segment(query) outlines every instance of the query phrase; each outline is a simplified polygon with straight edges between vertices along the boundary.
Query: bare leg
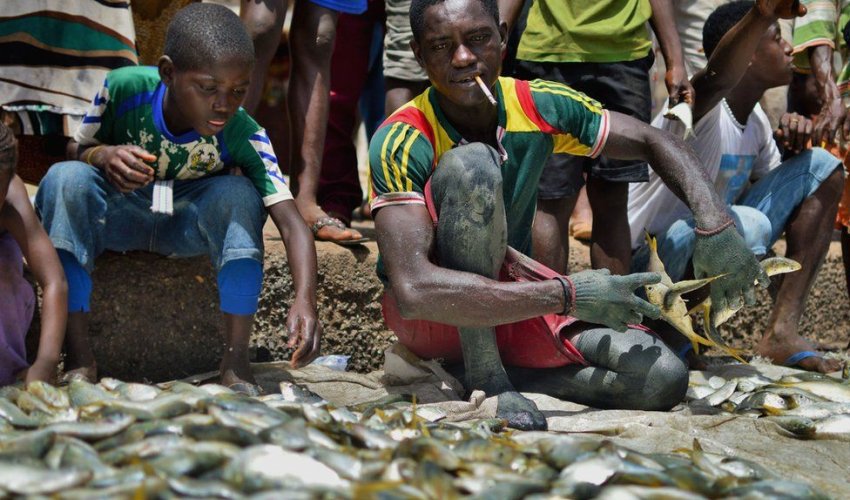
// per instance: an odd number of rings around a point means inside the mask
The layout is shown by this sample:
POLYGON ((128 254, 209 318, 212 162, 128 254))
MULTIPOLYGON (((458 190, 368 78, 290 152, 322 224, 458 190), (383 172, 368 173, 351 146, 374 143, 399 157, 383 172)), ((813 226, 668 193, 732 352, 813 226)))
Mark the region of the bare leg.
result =
POLYGON ((587 192, 593 214, 594 212, 591 246, 591 264, 593 269, 608 269, 612 274, 623 275, 628 274, 631 262, 630 228, 627 215, 628 189, 628 183, 603 181, 592 176, 588 178, 587 192))
MULTIPOLYGON (((798 334, 799 321, 804 311, 806 299, 828 250, 837 208, 837 203, 843 187, 843 179, 841 170, 836 170, 825 180, 815 192, 804 201, 792 215, 786 227, 787 252, 785 256, 800 262, 802 270, 784 276, 779 286, 775 303, 768 320, 768 327, 757 347, 759 354, 781 364, 794 353, 814 349, 811 343, 798 334)), ((827 373, 840 369, 841 363, 837 360, 809 357, 797 363, 802 369, 827 373)))
POLYGON ((533 246, 532 257, 539 262, 562 274, 567 274, 568 270, 569 246, 569 227, 570 217, 576 202, 577 197, 539 200, 532 229, 533 246))
POLYGON ((64 361, 64 367, 65 377, 72 377, 78 374, 93 382, 97 380, 97 367, 94 354, 91 348, 89 336, 89 312, 73 312, 68 314, 67 327, 65 338, 65 347, 66 355, 64 361))
POLYGON ((249 343, 254 319, 254 315, 236 315, 224 313, 225 327, 225 349, 220 366, 220 381, 222 385, 229 386, 238 383, 256 384, 250 365, 248 351, 249 343))
MULTIPOLYGON (((330 80, 330 63, 335 40, 338 12, 320 6, 310 1, 297 1, 295 7, 291 33, 291 49, 292 69, 288 99, 291 126, 290 130, 292 158, 290 165, 290 173, 297 206, 306 223, 311 227, 319 220, 328 216, 317 203, 317 195, 328 116, 330 80)), ((315 236, 321 240, 345 240, 358 239, 363 236, 355 230, 337 227, 331 224, 316 231, 315 236)))
POLYGON ((286 15, 288 0, 240 0, 240 14, 244 24, 254 43, 256 62, 251 78, 251 83, 242 106, 248 113, 253 115, 261 99, 268 67, 281 40, 282 28, 286 15))
POLYGON ((842 257, 845 274, 845 279, 847 287, 848 295, 850 295, 850 232, 848 232, 848 228, 841 228, 841 239, 842 257))
MULTIPOLYGON (((465 271, 496 279, 507 248, 507 226, 502 190, 502 181, 496 151, 481 143, 474 143, 451 150, 443 155, 431 181, 433 197, 439 219, 436 235, 436 251, 440 264, 447 268, 465 271)), ((489 396, 498 395, 497 416, 506 419, 511 427, 526 430, 547 428, 545 418, 532 402, 516 392, 508 377, 501 360, 496 340, 495 327, 459 328, 465 371, 465 385, 468 391, 482 390, 489 396)))
POLYGON ((591 233, 593 217, 587 194, 587 188, 585 185, 579 192, 577 201, 573 210, 569 226, 570 230, 570 235, 577 239, 584 240, 591 240, 592 231, 591 233))

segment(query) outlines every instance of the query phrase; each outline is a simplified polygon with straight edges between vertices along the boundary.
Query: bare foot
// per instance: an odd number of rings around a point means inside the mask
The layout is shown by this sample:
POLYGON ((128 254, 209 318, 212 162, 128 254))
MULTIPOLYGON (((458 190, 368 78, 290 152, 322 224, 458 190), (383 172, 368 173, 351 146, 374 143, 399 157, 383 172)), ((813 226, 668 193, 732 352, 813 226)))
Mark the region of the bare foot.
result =
POLYGON ((784 364, 795 354, 808 351, 818 353, 800 360, 790 365, 804 370, 825 373, 833 372, 841 369, 844 365, 840 360, 824 358, 809 341, 798 335, 793 335, 780 338, 775 336, 765 336, 759 343, 756 349, 757 354, 772 360, 774 364, 784 364))
POLYGON ((315 239, 320 241, 341 242, 349 242, 363 239, 362 233, 347 227, 343 221, 324 212, 318 205, 314 205, 307 207, 298 206, 299 210, 302 216, 313 233, 315 239))

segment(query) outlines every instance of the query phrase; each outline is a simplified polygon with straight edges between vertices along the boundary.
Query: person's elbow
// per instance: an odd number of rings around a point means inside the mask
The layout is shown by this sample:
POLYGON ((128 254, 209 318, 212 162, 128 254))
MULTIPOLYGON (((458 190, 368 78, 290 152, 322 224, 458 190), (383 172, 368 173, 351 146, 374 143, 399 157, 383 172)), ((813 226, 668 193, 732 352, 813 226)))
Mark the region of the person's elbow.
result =
POLYGON ((406 320, 423 319, 424 310, 427 298, 423 292, 423 288, 418 282, 414 282, 410 280, 401 280, 399 284, 393 283, 392 287, 401 317, 406 320))

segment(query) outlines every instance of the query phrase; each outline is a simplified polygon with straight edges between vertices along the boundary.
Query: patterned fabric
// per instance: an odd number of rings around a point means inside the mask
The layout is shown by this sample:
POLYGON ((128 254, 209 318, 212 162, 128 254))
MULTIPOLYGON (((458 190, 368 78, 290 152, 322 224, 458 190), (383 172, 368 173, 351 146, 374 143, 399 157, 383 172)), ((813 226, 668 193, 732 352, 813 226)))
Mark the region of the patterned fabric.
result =
MULTIPOLYGON (((530 252, 530 229, 536 206, 538 180, 546 160, 554 152, 596 157, 603 147, 608 134, 608 114, 598 102, 562 84, 540 80, 530 82, 501 77, 495 86, 499 120, 497 134, 502 162, 503 189, 508 225, 508 244, 526 254, 530 252)), ((371 207, 375 210, 386 206, 402 204, 425 204, 424 193, 425 184, 443 153, 466 142, 448 121, 437 103, 435 90, 431 87, 390 116, 372 138, 370 146, 371 207)))
POLYGON ((649 0, 535 0, 529 10, 526 28, 522 35, 516 59, 543 62, 615 62, 636 60, 647 55, 652 46, 647 23, 653 13, 649 0))
POLYGON ((155 165, 157 179, 195 179, 218 173, 231 166, 239 166, 261 195, 266 206, 290 199, 292 195, 279 170, 277 160, 266 132, 241 108, 227 123, 224 129, 214 136, 202 136, 193 130, 176 137, 167 128, 162 110, 162 104, 166 89, 160 80, 157 67, 127 67, 110 72, 73 138, 82 145, 109 144, 133 144, 143 148, 158 158, 155 165))
POLYGON ((100 84, 110 69, 137 64, 137 56, 134 43, 135 35, 129 0, 5 0, 0 15, 0 103, 4 110, 18 113, 25 133, 41 134, 55 132, 57 128, 68 129, 69 124, 55 125, 56 118, 42 118, 33 114, 47 112, 79 118, 84 114, 92 93, 100 84))

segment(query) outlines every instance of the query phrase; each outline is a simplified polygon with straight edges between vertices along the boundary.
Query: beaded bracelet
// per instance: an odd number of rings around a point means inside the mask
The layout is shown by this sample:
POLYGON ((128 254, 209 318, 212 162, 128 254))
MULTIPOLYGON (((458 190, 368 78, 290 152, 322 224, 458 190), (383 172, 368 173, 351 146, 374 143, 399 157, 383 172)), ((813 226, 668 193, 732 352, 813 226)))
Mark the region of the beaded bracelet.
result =
POLYGON ((574 311, 576 298, 575 287, 571 279, 567 276, 557 276, 553 279, 557 279, 562 286, 564 295, 564 310, 560 315, 566 316, 570 315, 574 311))
POLYGON ((699 236, 712 236, 718 234, 727 228, 735 224, 733 219, 729 218, 728 220, 717 227, 713 229, 707 230, 696 227, 694 229, 695 234, 699 236))

